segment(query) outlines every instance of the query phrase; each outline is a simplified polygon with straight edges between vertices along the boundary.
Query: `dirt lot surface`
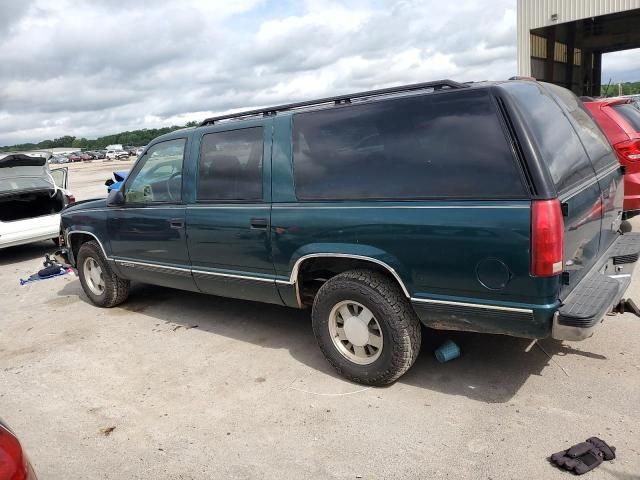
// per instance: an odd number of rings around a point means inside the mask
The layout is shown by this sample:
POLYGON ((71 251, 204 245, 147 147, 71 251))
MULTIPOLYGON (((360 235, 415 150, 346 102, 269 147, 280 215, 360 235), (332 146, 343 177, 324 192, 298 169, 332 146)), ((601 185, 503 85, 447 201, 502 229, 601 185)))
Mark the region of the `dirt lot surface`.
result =
MULTIPOLYGON (((316 346, 307 312, 136 284, 126 305, 106 310, 91 306, 73 275, 20 287, 17 279, 38 270, 43 253, 52 251, 52 244, 42 243, 0 251, 0 414, 19 434, 41 479, 136 479, 281 478, 400 479, 559 479, 572 477, 549 466, 546 456, 596 434, 617 447, 618 457, 584 478, 625 480, 640 479, 640 320, 630 315, 609 317, 593 338, 580 343, 559 343, 545 339, 526 351, 530 341, 508 337, 426 331, 418 363, 399 382, 387 388, 364 388, 337 377, 316 346), (447 337, 461 345, 462 357, 447 364, 438 364, 431 353, 447 337)), ((105 194, 104 182, 113 170, 128 169, 132 162, 97 162, 70 166, 70 187, 79 199, 105 194)), ((640 301, 640 285, 637 278, 628 295, 640 301)))

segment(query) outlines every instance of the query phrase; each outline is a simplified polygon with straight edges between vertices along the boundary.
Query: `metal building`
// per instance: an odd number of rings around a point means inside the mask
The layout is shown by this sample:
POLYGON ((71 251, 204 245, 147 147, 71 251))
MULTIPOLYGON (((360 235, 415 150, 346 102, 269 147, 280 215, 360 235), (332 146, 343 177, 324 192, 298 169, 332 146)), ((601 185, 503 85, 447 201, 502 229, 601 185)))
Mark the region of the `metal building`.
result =
POLYGON ((635 48, 640 48, 640 0, 518 0, 517 6, 518 28, 518 71, 520 76, 530 76, 540 80, 551 82, 569 88, 579 95, 599 95, 601 86, 601 59, 603 53, 635 48))

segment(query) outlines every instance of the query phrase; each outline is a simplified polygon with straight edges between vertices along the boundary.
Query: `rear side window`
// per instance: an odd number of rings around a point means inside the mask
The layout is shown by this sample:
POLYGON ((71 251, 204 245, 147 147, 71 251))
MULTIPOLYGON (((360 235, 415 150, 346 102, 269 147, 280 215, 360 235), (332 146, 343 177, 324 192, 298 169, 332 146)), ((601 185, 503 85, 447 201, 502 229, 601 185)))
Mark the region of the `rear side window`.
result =
POLYGON ((263 131, 262 127, 257 127, 207 134, 202 137, 198 174, 197 201, 249 201, 262 199, 263 131))
POLYGON ((616 112, 624 118, 624 119, 636 132, 640 132, 640 109, 633 104, 619 104, 612 107, 616 112))
POLYGON ((523 113, 524 120, 527 125, 548 168, 557 190, 561 192, 589 178, 594 178, 595 174, 593 168, 577 135, 568 119, 553 98, 533 82, 514 82, 503 84, 503 87, 515 97, 523 113))
POLYGON ((617 158, 614 154, 608 140, 600 128, 592 118, 584 105, 573 92, 553 84, 545 84, 565 107, 572 119, 574 127, 586 150, 596 171, 600 171, 608 166, 617 164, 617 158))
POLYGON ((486 90, 470 90, 463 92, 452 92, 389 100, 298 114, 294 115, 293 138, 293 159, 297 198, 304 200, 460 198, 521 198, 525 195, 520 173, 491 99, 486 90))

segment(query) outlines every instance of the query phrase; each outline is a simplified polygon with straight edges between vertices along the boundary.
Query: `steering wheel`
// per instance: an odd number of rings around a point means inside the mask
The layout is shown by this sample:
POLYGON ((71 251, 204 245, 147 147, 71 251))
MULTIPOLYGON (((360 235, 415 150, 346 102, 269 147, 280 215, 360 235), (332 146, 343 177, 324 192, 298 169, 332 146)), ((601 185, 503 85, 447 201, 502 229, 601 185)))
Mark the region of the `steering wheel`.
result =
MULTIPOLYGON (((181 199, 179 198, 175 198, 175 197, 172 190, 173 190, 172 186, 176 180, 178 178, 179 178, 180 186, 182 179, 182 172, 180 171, 172 174, 167 181, 167 191, 168 195, 171 200, 172 201, 176 201, 181 199)), ((177 191, 180 192, 181 188, 177 191)))

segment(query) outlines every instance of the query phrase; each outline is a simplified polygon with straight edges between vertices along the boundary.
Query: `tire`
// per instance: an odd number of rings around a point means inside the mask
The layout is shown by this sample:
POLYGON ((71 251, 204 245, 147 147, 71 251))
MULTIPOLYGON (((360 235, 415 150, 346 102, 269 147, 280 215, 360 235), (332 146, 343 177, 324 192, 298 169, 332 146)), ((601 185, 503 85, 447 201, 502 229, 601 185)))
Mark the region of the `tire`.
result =
POLYGON ((315 297, 312 312, 312 322, 314 334, 325 357, 341 375, 352 381, 366 385, 381 386, 394 382, 412 366, 418 355, 421 343, 421 329, 420 322, 409 302, 397 284, 380 273, 367 270, 351 270, 333 277, 322 286, 315 297), (370 344, 361 345, 367 335, 369 339, 375 338, 380 337, 370 344), (366 319, 372 313, 372 319, 361 322, 361 317, 366 319), (350 313, 346 315, 342 313, 345 306, 350 313), (381 344, 380 348, 375 348, 374 343, 381 344), (350 315, 356 319, 345 319, 350 315), (360 354, 358 358, 356 348, 360 354))
POLYGON ((90 241, 81 245, 77 256, 77 260, 76 264, 80 279, 81 284, 85 293, 94 304, 98 306, 108 308, 116 306, 124 302, 128 298, 130 287, 130 282, 117 276, 113 271, 104 257, 100 247, 95 241, 90 241), (102 288, 99 287, 102 282, 102 288))

